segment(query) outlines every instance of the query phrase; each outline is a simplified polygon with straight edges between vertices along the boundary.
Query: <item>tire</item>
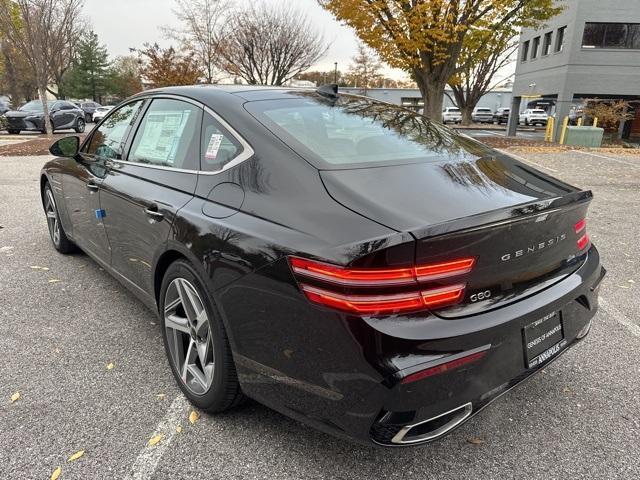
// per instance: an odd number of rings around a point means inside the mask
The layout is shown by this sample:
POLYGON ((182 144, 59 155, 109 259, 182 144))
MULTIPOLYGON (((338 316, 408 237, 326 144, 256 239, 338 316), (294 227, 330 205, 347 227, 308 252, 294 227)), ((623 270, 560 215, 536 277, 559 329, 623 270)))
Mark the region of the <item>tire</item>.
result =
POLYGON ((67 237, 59 218, 59 215, 53 192, 49 184, 47 183, 43 191, 43 200, 49 233, 55 249, 62 254, 74 253, 77 249, 76 245, 67 237))
POLYGON ((161 324, 166 355, 173 374, 180 388, 191 403, 201 409, 213 413, 229 410, 239 404, 244 398, 239 384, 230 346, 224 325, 203 280, 191 264, 185 260, 177 260, 169 266, 164 276, 159 299, 161 324), (202 312, 206 313, 206 324, 202 317, 202 312))
POLYGON ((15 135, 20 134, 21 130, 13 129, 9 129, 7 130, 8 134, 10 134, 15 135))
POLYGON ((92 119, 92 115, 90 114, 85 114, 85 124, 91 123, 92 119))
POLYGON ((86 125, 85 121, 81 118, 78 118, 76 121, 76 126, 75 124, 74 130, 78 133, 83 133, 85 130, 86 125))

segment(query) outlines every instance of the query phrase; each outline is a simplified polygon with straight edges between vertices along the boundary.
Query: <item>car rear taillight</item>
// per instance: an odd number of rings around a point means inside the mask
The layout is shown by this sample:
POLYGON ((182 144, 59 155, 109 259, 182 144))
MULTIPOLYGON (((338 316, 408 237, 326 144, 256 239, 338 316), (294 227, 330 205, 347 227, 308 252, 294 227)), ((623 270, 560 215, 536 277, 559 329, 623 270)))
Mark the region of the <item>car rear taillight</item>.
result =
POLYGON ((589 244, 589 237, 586 231, 586 219, 583 219, 576 223, 574 228, 576 234, 579 237, 577 241, 578 250, 581 251, 585 249, 589 244))
POLYGON ((378 315, 391 314, 450 306, 461 301, 464 295, 466 284, 460 282, 460 277, 470 273, 475 263, 475 258, 464 258, 451 261, 400 268, 351 268, 295 257, 289 257, 289 262, 302 291, 310 302, 350 313, 368 315, 378 315))
POLYGON ((448 362, 413 373, 403 378, 400 383, 407 384, 433 376, 442 374, 462 367, 469 364, 476 362, 485 357, 488 351, 481 351, 476 353, 452 360, 448 362))

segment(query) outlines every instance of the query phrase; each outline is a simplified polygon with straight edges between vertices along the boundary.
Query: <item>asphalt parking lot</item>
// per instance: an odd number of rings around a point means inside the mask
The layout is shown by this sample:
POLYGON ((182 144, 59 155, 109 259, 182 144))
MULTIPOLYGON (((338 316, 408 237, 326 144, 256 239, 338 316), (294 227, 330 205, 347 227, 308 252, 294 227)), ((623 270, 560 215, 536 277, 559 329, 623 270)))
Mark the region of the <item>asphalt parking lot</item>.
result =
POLYGON ((179 392, 167 365, 156 317, 84 254, 61 256, 51 247, 39 199, 38 174, 47 157, 0 157, 0 431, 0 478, 45 479, 60 465, 63 479, 179 479, 308 479, 384 479, 388 478, 443 479, 551 479, 640 479, 640 288, 640 260, 637 245, 640 234, 640 156, 569 152, 526 154, 535 167, 595 193, 589 219, 589 231, 609 272, 601 291, 602 306, 589 337, 540 374, 502 398, 445 439, 424 447, 390 450, 354 445, 312 430, 252 401, 228 414, 213 416, 204 414, 192 425, 187 419, 192 410, 179 392), (147 441, 158 433, 164 435, 156 446, 148 447, 147 441), (81 449, 86 452, 77 461, 67 462, 68 457, 81 449), (21 397, 12 404, 10 397, 17 391, 21 397))

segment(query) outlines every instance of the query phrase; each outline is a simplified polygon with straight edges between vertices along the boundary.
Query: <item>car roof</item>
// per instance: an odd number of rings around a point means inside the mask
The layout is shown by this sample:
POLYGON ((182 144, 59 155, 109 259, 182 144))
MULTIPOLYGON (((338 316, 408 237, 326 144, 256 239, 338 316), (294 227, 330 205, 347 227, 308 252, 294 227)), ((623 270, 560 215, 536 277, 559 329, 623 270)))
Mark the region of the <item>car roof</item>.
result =
POLYGON ((180 95, 192 98, 206 104, 212 101, 231 96, 253 101, 258 100, 265 100, 288 97, 288 92, 315 91, 315 88, 306 88, 275 86, 230 85, 205 85, 199 85, 170 87, 147 90, 138 95, 155 94, 171 94, 180 95))

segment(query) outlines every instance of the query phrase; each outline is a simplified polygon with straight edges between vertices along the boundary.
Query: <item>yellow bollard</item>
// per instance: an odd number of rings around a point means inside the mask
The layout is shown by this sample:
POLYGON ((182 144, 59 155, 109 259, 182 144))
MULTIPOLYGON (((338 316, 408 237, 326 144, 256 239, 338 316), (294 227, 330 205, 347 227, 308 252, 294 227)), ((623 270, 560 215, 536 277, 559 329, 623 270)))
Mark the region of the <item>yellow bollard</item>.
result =
POLYGON ((553 134, 555 123, 555 118, 553 117, 549 117, 547 124, 544 141, 548 142, 552 142, 553 138, 553 134))
POLYGON ((598 123, 598 118, 596 117, 594 117, 593 124, 592 126, 595 127, 597 127, 598 123))
POLYGON ((577 126, 581 127, 583 124, 583 119, 584 118, 580 117, 577 122, 577 126))
POLYGON ((569 118, 570 117, 566 116, 563 121, 560 139, 560 144, 563 145, 565 141, 566 132, 568 127, 569 118))

